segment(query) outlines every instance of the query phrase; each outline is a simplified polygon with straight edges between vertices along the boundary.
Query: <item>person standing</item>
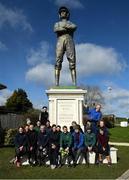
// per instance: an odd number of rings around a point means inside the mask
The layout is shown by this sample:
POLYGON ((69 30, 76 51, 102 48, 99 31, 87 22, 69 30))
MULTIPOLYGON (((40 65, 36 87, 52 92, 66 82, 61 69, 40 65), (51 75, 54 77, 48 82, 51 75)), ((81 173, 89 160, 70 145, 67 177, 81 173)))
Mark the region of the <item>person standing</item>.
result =
POLYGON ((41 110, 41 113, 39 115, 39 120, 41 123, 41 125, 46 125, 46 123, 48 119, 49 115, 47 111, 47 107, 45 106, 43 106, 41 110))
POLYGON ((40 131, 40 127, 41 123, 42 122, 38 121, 36 123, 36 127, 35 125, 34 129, 38 134, 40 131))
POLYGON ((107 133, 105 133, 104 128, 100 128, 99 131, 97 138, 98 153, 99 155, 99 162, 102 163, 103 161, 103 156, 106 156, 106 158, 108 162, 108 166, 111 166, 110 150, 110 147, 108 141, 109 143, 109 137, 107 133))
POLYGON ((37 134, 35 130, 34 131, 34 127, 33 124, 30 124, 29 129, 28 135, 28 139, 29 153, 29 162, 32 166, 35 165, 36 165, 37 161, 37 157, 36 153, 37 149, 37 134))
POLYGON ((54 125, 56 124, 52 125, 52 129, 49 134, 49 153, 50 165, 51 169, 55 169, 58 165, 58 160, 59 146, 59 138, 60 138, 59 134, 56 129, 56 125, 54 125))
POLYGON ((21 160, 21 156, 23 156, 26 152, 27 138, 24 132, 24 128, 22 126, 18 128, 18 132, 15 137, 14 143, 15 145, 16 159, 16 166, 19 167, 20 167, 21 163, 20 158, 21 160))
POLYGON ((61 165, 65 164, 66 159, 68 159, 68 168, 70 165, 70 159, 71 155, 73 158, 72 153, 72 136, 70 132, 68 132, 67 126, 63 126, 63 131, 60 136, 60 150, 61 158, 60 165, 63 166, 61 165))
POLYGON ((40 126, 40 131, 38 135, 38 140, 37 141, 38 149, 37 147, 38 151, 38 152, 37 156, 39 165, 40 166, 45 164, 45 159, 47 155, 48 149, 48 145, 49 137, 47 133, 46 134, 45 126, 43 125, 40 126))
POLYGON ((102 105, 98 104, 94 107, 96 108, 88 109, 89 110, 86 109, 87 116, 87 120, 88 122, 85 126, 85 131, 86 133, 86 128, 88 123, 91 124, 92 132, 96 134, 97 136, 98 130, 98 124, 102 117, 101 106, 102 105))

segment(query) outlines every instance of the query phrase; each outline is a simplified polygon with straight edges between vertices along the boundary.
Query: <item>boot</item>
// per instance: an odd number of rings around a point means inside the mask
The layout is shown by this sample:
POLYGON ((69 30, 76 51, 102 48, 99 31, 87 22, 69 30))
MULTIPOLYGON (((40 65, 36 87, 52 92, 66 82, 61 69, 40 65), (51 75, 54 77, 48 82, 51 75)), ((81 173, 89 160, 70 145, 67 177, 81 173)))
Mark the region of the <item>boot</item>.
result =
POLYGON ((71 69, 71 74, 73 85, 76 86, 76 70, 75 69, 71 69))
POLYGON ((60 74, 60 70, 56 69, 55 69, 55 85, 58 86, 59 86, 59 80, 60 74))

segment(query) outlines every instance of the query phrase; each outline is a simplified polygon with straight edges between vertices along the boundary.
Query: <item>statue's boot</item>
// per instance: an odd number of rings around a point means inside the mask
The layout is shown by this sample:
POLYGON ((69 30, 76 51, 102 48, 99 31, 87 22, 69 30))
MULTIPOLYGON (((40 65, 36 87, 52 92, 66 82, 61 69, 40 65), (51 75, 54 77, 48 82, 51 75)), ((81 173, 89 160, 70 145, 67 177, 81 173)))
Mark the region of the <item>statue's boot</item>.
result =
POLYGON ((58 86, 59 86, 59 82, 60 74, 60 70, 56 69, 55 70, 55 85, 58 86))
POLYGON ((76 70, 75 69, 71 69, 71 74, 73 85, 76 86, 76 70))

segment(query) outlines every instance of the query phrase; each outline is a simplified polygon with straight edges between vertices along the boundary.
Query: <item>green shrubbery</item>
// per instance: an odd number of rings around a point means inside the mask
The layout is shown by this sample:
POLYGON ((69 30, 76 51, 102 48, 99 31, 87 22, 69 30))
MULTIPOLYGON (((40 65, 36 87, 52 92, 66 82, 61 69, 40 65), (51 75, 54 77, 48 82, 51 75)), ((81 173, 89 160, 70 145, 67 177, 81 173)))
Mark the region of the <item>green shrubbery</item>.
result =
POLYGON ((7 146, 14 146, 14 139, 17 132, 17 129, 9 129, 5 131, 4 145, 7 146))

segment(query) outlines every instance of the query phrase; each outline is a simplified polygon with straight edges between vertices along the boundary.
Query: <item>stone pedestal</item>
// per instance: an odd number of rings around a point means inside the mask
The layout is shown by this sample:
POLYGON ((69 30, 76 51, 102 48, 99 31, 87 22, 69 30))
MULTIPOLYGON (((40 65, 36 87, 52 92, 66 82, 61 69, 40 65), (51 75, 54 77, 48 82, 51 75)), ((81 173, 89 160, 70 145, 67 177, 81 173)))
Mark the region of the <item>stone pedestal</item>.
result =
POLYGON ((47 96, 48 94, 49 104, 49 119, 52 125, 53 124, 64 126, 65 125, 69 127, 71 126, 71 122, 73 121, 76 121, 77 123, 78 124, 82 126, 82 116, 83 118, 82 108, 84 97, 85 93, 86 95, 86 90, 78 89, 72 89, 64 88, 66 89, 52 88, 54 89, 46 90, 47 96))

